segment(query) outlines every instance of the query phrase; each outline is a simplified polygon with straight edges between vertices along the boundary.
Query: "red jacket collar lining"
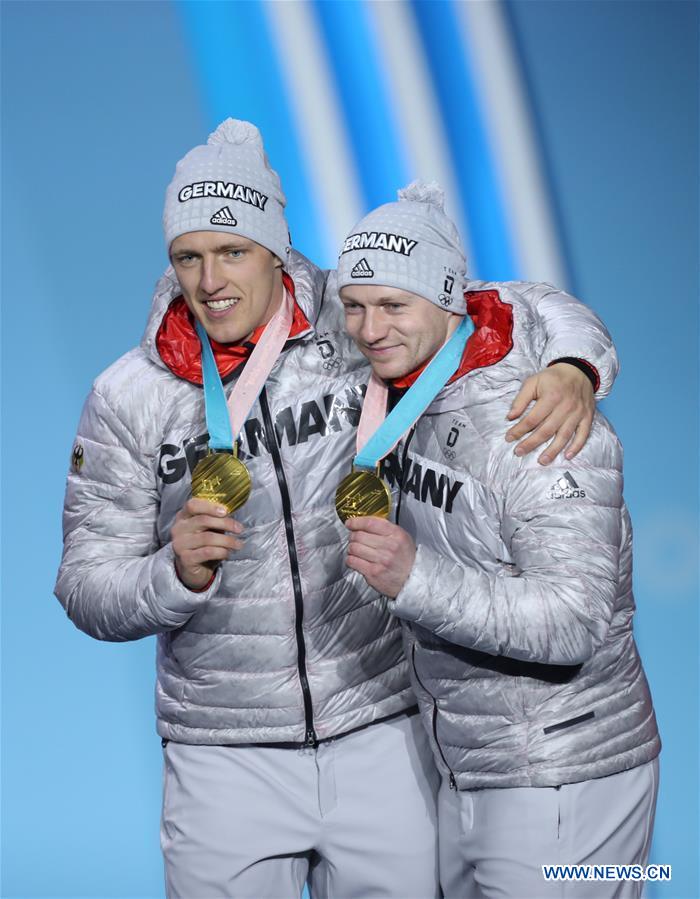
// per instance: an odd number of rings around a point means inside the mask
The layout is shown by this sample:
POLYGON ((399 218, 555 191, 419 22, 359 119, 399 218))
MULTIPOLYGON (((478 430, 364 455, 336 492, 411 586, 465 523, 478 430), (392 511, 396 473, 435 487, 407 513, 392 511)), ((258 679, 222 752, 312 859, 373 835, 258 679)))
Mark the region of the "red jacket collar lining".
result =
MULTIPOLYGON (((194 325, 194 317, 188 308, 182 296, 178 296, 170 304, 162 320, 156 336, 156 348, 163 362, 175 375, 198 385, 202 385, 201 346, 194 325)), ((221 344, 211 339, 212 349, 222 381, 227 381, 249 357, 264 329, 264 325, 256 329, 246 342, 237 344, 221 344)), ((293 321, 289 336, 290 340, 299 336, 312 327, 296 300, 294 284, 288 273, 283 273, 284 285, 294 299, 293 321)))
MULTIPOLYGON (((512 306, 501 301, 498 290, 466 291, 467 311, 474 323, 475 329, 467 341, 460 365, 448 382, 449 385, 474 369, 492 365, 504 358, 512 348, 513 317, 512 306)), ((390 382, 393 387, 404 390, 413 385, 430 360, 428 360, 414 372, 390 382)))

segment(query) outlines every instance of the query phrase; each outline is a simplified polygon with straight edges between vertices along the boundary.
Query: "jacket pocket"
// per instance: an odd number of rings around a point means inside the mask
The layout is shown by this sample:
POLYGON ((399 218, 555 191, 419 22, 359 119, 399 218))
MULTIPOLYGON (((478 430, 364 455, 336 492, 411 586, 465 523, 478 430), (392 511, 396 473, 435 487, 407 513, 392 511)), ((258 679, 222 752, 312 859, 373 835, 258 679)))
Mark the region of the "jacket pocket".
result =
POLYGON ((567 720, 545 727, 543 731, 545 735, 567 729, 576 725, 592 719, 596 716, 594 711, 589 712, 567 720))

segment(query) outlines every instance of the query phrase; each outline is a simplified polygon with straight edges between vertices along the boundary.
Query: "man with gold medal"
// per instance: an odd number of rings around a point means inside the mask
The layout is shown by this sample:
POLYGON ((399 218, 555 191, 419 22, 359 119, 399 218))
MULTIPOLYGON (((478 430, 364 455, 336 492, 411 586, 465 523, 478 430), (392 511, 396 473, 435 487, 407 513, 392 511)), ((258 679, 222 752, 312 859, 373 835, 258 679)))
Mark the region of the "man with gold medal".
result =
MULTIPOLYGON (((312 895, 430 897, 438 895, 435 817, 437 774, 416 709, 398 624, 382 596, 345 565, 347 532, 334 507, 335 487, 350 470, 370 369, 344 330, 333 273, 323 272, 290 247, 281 186, 266 157, 258 130, 248 123, 228 119, 180 161, 166 195, 164 229, 171 265, 157 286, 143 342, 98 377, 83 412, 76 440, 81 460, 69 473, 64 520, 64 554, 55 592, 75 625, 98 639, 122 641, 158 634, 157 729, 163 741, 165 774, 161 838, 168 897, 298 897, 308 880, 312 895)), ((559 430, 565 436, 581 421, 580 443, 594 408, 593 387, 575 358, 528 377, 512 415, 518 419, 532 399, 535 405, 509 436, 526 438, 524 452, 559 430)), ((608 389, 615 373, 615 353, 600 322, 584 306, 552 289, 530 297, 543 337, 542 365, 581 354, 608 389)))
MULTIPOLYGON (((577 457, 565 450, 546 468, 510 452, 502 440, 502 423, 524 376, 537 368, 538 325, 522 296, 536 285, 469 282, 458 232, 444 212, 442 193, 436 185, 414 184, 364 218, 348 238, 338 266, 338 284, 348 330, 374 369, 359 426, 354 470, 337 489, 336 505, 351 534, 346 563, 386 598, 389 611, 402 623, 412 680, 442 780, 438 806, 441 885, 446 899, 561 896, 562 883, 544 880, 543 865, 645 865, 649 853, 657 792, 659 739, 650 693, 632 634, 631 527, 622 496, 622 450, 609 423, 597 413, 590 439, 577 457), (387 248, 355 249, 369 234, 394 233, 396 246, 412 246, 406 256, 387 248), (384 480, 399 496, 391 521, 386 506, 366 501, 384 480)), ((567 897, 640 897, 641 881, 582 881, 567 884, 567 897)))

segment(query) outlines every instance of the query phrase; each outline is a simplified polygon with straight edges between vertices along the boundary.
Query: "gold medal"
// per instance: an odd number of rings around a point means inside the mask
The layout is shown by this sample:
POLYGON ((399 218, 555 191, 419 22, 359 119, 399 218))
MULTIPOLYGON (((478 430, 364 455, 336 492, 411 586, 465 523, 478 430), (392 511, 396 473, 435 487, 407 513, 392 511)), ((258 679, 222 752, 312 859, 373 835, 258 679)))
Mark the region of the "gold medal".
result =
POLYGON ((388 488, 382 479, 375 473, 365 470, 354 470, 341 481, 336 491, 335 504, 337 513, 343 524, 348 518, 357 517, 379 517, 388 519, 391 508, 391 496, 388 488))
POLYGON ((252 483, 250 474, 246 466, 235 455, 225 452, 211 451, 198 462, 192 475, 192 496, 222 505, 231 513, 244 505, 250 495, 252 483))

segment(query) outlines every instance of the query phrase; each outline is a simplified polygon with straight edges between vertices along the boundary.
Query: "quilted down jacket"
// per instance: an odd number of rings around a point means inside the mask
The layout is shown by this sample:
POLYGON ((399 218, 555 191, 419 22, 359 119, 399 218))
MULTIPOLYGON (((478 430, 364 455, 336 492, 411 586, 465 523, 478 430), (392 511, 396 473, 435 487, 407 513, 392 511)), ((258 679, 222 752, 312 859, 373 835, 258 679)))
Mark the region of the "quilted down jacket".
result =
MULTIPOLYGON (((287 342, 244 426, 239 447, 254 480, 251 498, 236 514, 245 529, 245 547, 220 566, 211 587, 200 593, 189 591, 176 577, 170 535, 174 517, 190 496, 191 471, 206 450, 207 437, 201 386, 175 375, 163 360, 157 339, 164 317, 180 293, 171 270, 159 282, 144 340, 97 378, 81 417, 68 481, 64 514, 64 552, 55 592, 75 625, 100 640, 122 641, 158 634, 156 703, 159 735, 187 743, 311 742, 341 734, 415 706, 398 621, 388 613, 387 602, 344 565, 347 533, 334 511, 334 492, 354 456, 356 427, 368 376, 367 365, 345 335, 332 274, 322 273, 296 253, 288 267, 297 302, 311 326, 287 342)), ((609 339, 596 317, 575 301, 544 287, 531 302, 543 310, 532 319, 555 337, 542 355, 583 356, 600 370, 604 392, 614 375, 616 361, 609 339)))
POLYGON ((403 622, 413 682, 439 767, 459 789, 557 785, 618 773, 656 757, 660 744, 650 694, 632 633, 632 532, 622 493, 622 450, 611 424, 598 412, 587 445, 571 462, 560 456, 548 467, 539 466, 534 455, 518 458, 503 440, 503 421, 523 377, 536 368, 542 334, 524 297, 529 285, 472 283, 467 307, 476 325, 459 378, 441 391, 396 454, 384 461, 385 478, 400 492, 399 524, 415 537, 417 553, 410 577, 389 608, 403 622))

